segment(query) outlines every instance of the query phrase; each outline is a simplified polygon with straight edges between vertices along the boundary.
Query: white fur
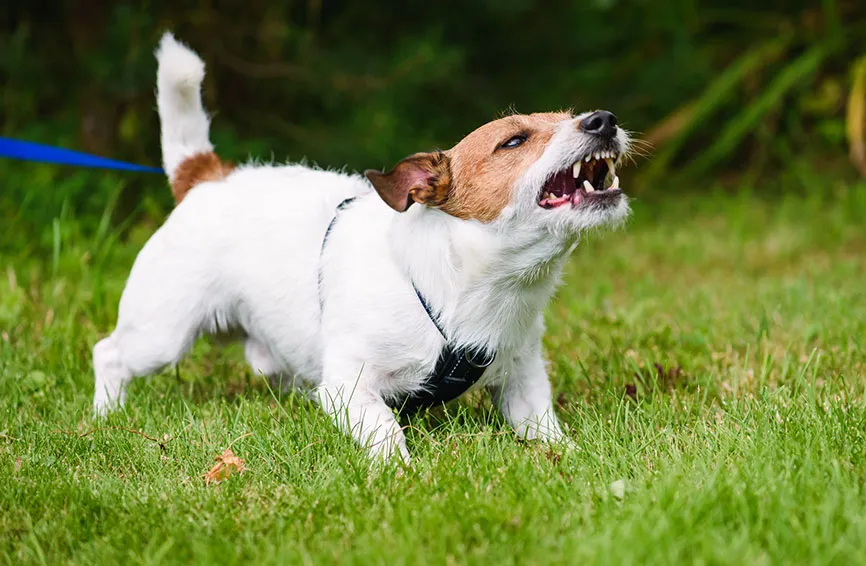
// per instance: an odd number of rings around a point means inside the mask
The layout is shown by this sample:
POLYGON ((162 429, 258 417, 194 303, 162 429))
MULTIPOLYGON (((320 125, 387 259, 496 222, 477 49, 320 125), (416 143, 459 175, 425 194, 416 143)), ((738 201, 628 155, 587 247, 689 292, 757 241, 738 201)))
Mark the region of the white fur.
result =
MULTIPOLYGON (((542 183, 585 153, 590 138, 578 132, 574 119, 561 122, 542 157, 524 173, 514 190, 514 200, 492 223, 462 220, 417 204, 401 215, 385 205, 362 177, 292 165, 241 167, 222 181, 196 185, 144 247, 135 262, 122 297, 116 330, 93 349, 96 378, 95 409, 100 414, 123 401, 125 385, 132 379, 178 362, 200 333, 239 327, 247 333, 246 355, 254 369, 268 375, 280 373, 314 386, 318 399, 339 426, 376 454, 408 456, 402 431, 386 401, 418 389, 432 371, 444 341, 413 292, 413 281, 437 311, 449 337, 463 345, 481 346, 498 354, 482 379, 506 419, 522 437, 557 441, 565 438, 552 406, 551 390, 542 354, 543 310, 557 285, 563 264, 582 230, 625 218, 629 209, 624 196, 617 207, 605 210, 561 208, 547 211, 536 205, 542 183), (340 213, 321 254, 323 237, 338 203, 350 196, 360 196, 340 213)), ((207 118, 200 104, 201 60, 167 34, 159 49, 159 103, 166 167, 170 171, 190 151, 207 147, 207 118)))
POLYGON ((156 53, 159 64, 157 76, 157 99, 161 124, 161 141, 163 156, 163 166, 169 178, 173 179, 176 168, 183 160, 197 153, 212 151, 213 147, 209 140, 209 120, 202 106, 200 87, 205 73, 205 66, 202 60, 191 50, 176 40, 171 33, 166 33, 162 38, 156 53))

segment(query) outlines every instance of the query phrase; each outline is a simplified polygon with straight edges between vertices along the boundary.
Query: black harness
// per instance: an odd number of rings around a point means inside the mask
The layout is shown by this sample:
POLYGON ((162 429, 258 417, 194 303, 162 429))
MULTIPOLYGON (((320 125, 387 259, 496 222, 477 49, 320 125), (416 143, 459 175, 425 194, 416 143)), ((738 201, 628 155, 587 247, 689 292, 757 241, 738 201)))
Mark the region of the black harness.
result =
MULTIPOLYGON (((432 374, 428 376, 420 390, 409 395, 391 404, 402 414, 411 414, 423 408, 445 403, 459 397, 480 379, 487 368, 495 359, 495 353, 463 347, 457 347, 451 344, 441 325, 427 301, 412 281, 413 289, 426 313, 445 341, 432 374)), ((340 212, 346 208, 357 197, 352 197, 343 201, 337 206, 335 213, 324 234, 321 249, 323 253, 328 238, 340 212)), ((321 291, 322 283, 321 261, 318 276, 320 306, 324 305, 321 291)))

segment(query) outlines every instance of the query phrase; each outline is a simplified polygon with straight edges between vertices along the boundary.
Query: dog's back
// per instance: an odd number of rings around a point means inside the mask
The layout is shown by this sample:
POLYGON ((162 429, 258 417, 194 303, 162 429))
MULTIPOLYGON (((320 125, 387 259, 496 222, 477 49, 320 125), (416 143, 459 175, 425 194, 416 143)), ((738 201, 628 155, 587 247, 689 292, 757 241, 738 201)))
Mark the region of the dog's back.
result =
POLYGON ((122 399, 123 384, 136 375, 144 375, 179 361, 200 333, 212 333, 241 328, 247 335, 247 355, 254 369, 270 374, 277 368, 311 379, 318 378, 320 362, 318 338, 319 306, 317 273, 322 239, 336 207, 344 199, 371 191, 364 178, 299 166, 232 167, 215 155, 208 137, 209 121, 201 103, 200 91, 205 66, 195 54, 166 33, 158 50, 158 107, 161 121, 163 162, 178 205, 137 256, 120 303, 117 329, 93 349, 98 383, 94 406, 99 411, 122 399), (274 335, 282 338, 282 343, 272 343, 274 335))

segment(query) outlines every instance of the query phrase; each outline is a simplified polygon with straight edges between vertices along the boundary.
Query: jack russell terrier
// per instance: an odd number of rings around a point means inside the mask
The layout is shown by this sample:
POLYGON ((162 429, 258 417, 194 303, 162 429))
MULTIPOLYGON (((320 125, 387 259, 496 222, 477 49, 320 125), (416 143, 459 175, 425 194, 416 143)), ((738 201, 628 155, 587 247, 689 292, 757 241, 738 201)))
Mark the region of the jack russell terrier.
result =
POLYGON ((630 210, 615 168, 629 150, 629 137, 610 112, 514 114, 482 125, 449 150, 410 155, 388 172, 366 171, 363 176, 294 165, 229 165, 214 154, 209 138, 209 120, 200 100, 205 65, 194 52, 166 32, 158 48, 157 96, 163 160, 178 206, 139 252, 122 295, 116 329, 94 347, 95 411, 100 415, 123 403, 128 382, 179 362, 200 334, 239 329, 245 334, 245 356, 254 370, 268 376, 287 376, 306 385, 339 426, 375 455, 409 457, 396 413, 450 400, 472 386, 487 387, 497 408, 521 438, 558 442, 567 441, 552 404, 552 394, 542 350, 543 311, 560 278, 563 266, 584 230, 625 220, 630 210))

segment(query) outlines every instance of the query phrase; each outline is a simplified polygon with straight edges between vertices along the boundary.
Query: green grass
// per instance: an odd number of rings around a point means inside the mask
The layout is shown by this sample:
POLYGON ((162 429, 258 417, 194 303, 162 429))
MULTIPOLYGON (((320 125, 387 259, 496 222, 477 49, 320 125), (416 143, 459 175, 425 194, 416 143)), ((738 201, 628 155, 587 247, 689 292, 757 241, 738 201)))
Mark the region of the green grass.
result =
POLYGON ((277 396, 245 367, 239 349, 202 341, 179 369, 133 383, 126 410, 112 415, 104 425, 140 431, 154 440, 117 428, 94 431, 89 415, 92 390, 90 347, 111 329, 126 272, 153 225, 136 221, 119 232, 109 220, 111 213, 77 218, 65 200, 51 223, 13 234, 23 247, 0 246, 0 381, 0 560, 9 564, 258 563, 593 563, 853 564, 866 562, 866 415, 863 398, 866 387, 866 185, 814 180, 808 192, 783 196, 748 190, 648 196, 634 200, 635 217, 623 231, 591 236, 578 250, 548 314, 547 348, 561 416, 581 448, 577 452, 517 441, 480 393, 409 424, 412 468, 370 469, 362 454, 313 406, 296 395, 277 396), (250 470, 215 486, 202 479, 217 454, 231 444, 250 470))

